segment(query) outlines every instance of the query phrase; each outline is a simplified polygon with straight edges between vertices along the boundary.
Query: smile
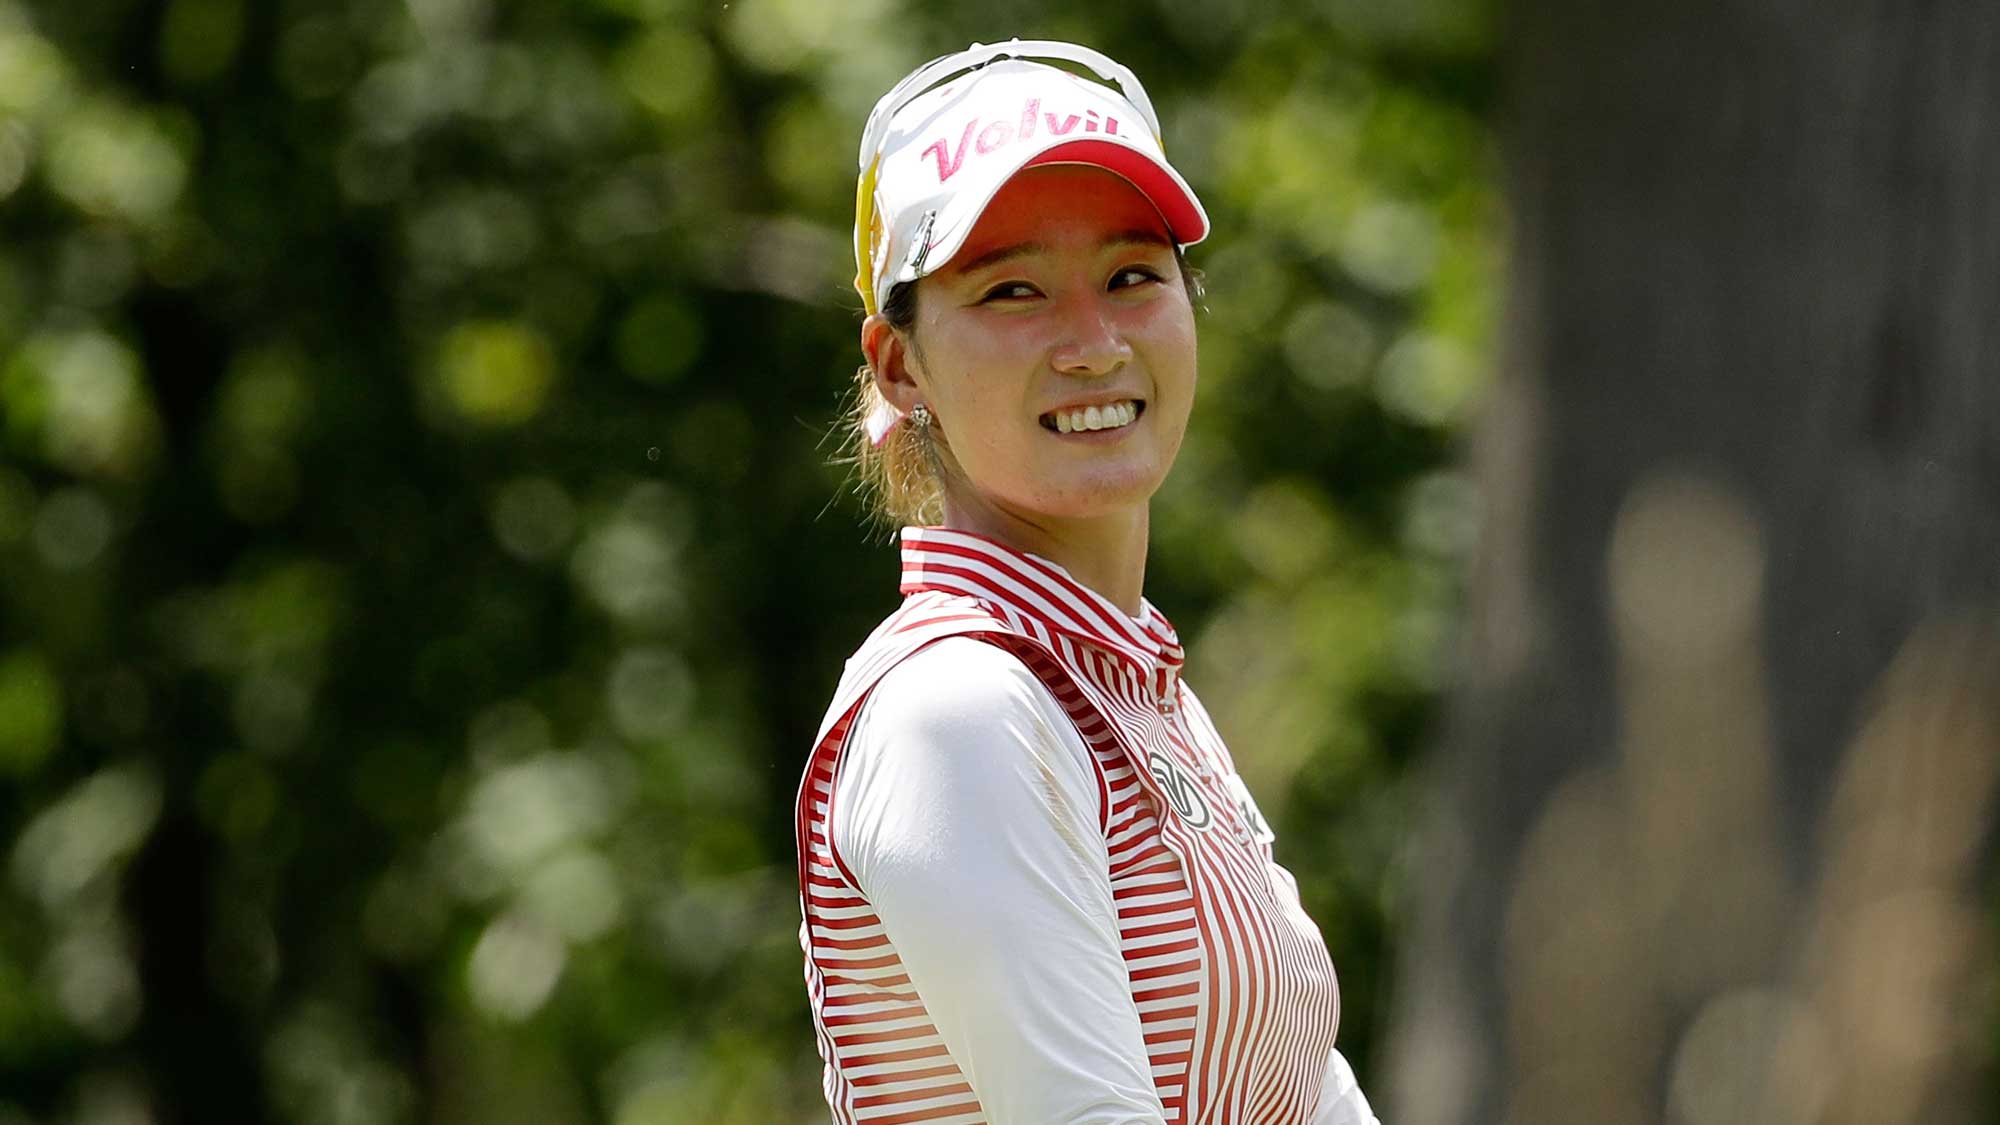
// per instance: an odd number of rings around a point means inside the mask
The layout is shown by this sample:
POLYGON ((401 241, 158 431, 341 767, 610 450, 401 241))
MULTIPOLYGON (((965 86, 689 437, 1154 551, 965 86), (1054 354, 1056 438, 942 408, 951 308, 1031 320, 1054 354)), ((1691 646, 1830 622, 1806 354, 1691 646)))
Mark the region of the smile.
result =
POLYGON ((1112 403, 1043 414, 1039 420, 1043 428, 1060 433, 1082 432, 1115 429, 1130 425, 1145 411, 1145 400, 1129 399, 1112 403))

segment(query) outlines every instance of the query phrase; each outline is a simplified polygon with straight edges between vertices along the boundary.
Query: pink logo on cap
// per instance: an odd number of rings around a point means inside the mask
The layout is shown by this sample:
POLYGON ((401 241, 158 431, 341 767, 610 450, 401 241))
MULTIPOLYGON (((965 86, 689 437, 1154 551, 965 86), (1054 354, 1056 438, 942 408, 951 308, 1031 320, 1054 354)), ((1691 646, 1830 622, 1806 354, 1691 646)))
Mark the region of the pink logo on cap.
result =
MULTIPOLYGON (((968 120, 954 148, 949 146, 947 138, 940 137, 919 152, 918 157, 935 156, 939 183, 947 181, 961 168, 969 149, 982 155, 1004 148, 1015 141, 1032 139, 1039 124, 1054 136, 1067 136, 1081 124, 1084 134, 1100 133, 1100 116, 1096 109, 1086 109, 1083 114, 1070 113, 1060 119, 1054 111, 1042 111, 1040 98, 1028 98, 1024 104, 1017 126, 1004 119, 990 121, 981 129, 981 118, 976 116, 968 120)), ((1119 135, 1117 118, 1104 115, 1101 122, 1101 132, 1107 135, 1119 135)))

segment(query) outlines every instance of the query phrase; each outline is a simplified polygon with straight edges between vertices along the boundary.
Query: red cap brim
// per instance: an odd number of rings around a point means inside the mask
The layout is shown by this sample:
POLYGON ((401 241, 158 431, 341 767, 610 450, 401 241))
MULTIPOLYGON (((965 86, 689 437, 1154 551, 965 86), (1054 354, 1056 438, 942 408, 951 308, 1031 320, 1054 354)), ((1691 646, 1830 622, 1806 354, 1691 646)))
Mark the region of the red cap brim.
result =
POLYGON ((1078 139, 1053 146, 1027 161, 1023 167, 1047 164, 1084 164, 1103 168, 1124 178, 1147 196, 1165 220, 1175 241, 1184 245, 1200 242, 1208 233, 1205 215, 1186 186, 1168 169, 1142 152, 1121 143, 1094 139, 1078 139))

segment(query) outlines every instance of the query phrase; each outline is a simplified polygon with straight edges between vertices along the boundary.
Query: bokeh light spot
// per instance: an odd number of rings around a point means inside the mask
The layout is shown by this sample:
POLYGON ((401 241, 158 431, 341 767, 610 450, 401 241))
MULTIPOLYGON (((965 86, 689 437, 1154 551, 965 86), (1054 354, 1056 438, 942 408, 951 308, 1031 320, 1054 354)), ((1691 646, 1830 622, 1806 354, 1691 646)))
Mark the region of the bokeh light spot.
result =
POLYGON ((706 106, 714 67, 710 46, 698 34, 663 26, 639 36, 620 50, 612 66, 621 85, 633 99, 650 111, 665 118, 678 119, 706 106))
POLYGON ((1283 584, 1295 583, 1325 569, 1335 549, 1344 537, 1335 518, 1316 489, 1304 482, 1279 480, 1256 489, 1230 524, 1231 534, 1243 556, 1260 575, 1283 584))
POLYGON ((271 1034, 266 1043, 265 1063, 285 1119, 303 1125, 365 1125, 416 1120, 411 1111, 416 1097, 407 1076, 375 1055, 371 1038, 347 1011, 326 1000, 316 999, 305 1003, 271 1034))
POLYGON ((33 539, 41 560, 54 571, 78 571, 95 562, 112 540, 114 529, 113 519, 106 503, 94 492, 82 486, 55 490, 42 504, 35 521, 33 539))
POLYGON ((575 754, 546 754, 487 774, 478 781, 467 802, 469 841, 484 862, 501 871, 525 874, 546 856, 567 843, 587 837, 601 829, 611 817, 612 798, 607 777, 594 760, 575 754))
POLYGON ((685 661, 673 650, 660 646, 646 646, 625 651, 614 662, 607 686, 609 709, 623 736, 636 740, 658 738, 671 732, 684 720, 693 700, 693 679, 685 661))
POLYGON ((0 122, 0 200, 4 200, 16 190, 24 180, 33 158, 34 148, 27 129, 18 121, 0 122))
POLYGON ((1305 384, 1324 390, 1354 386, 1364 381, 1376 349, 1375 329, 1366 317, 1345 304, 1329 301, 1313 301, 1298 309, 1286 324, 1282 340, 1287 361, 1293 373, 1305 384))
POLYGON ((232 714, 237 730, 249 747, 268 754, 279 754, 295 749, 308 731, 312 716, 312 691, 299 677, 276 670, 260 670, 244 676, 237 686, 233 699, 232 714))
POLYGON ((459 418, 479 425, 499 427, 517 425, 534 417, 542 408, 556 376, 554 353, 539 333, 527 325, 509 321, 481 321, 459 325, 447 334, 440 350, 436 371, 446 401, 459 418))
POLYGON ((667 384, 681 376, 700 353, 703 337, 700 321, 683 303, 669 296, 657 295, 637 303, 621 320, 616 341, 617 357, 621 368, 636 378, 653 384, 667 384))
POLYGON ((1765 559, 1762 531, 1755 517, 1732 491, 1710 481, 1686 474, 1663 474, 1643 480, 1630 494, 1614 528, 1607 566, 1611 613, 1623 640, 1638 658, 1697 665, 1710 661, 1759 626, 1765 559))
POLYGON ((310 416, 312 405, 312 384, 304 356, 292 345, 264 345, 243 351, 233 360, 217 414, 226 430, 237 440, 283 444, 290 441, 310 416))
POLYGON ((831 115, 830 108, 820 97, 802 96, 787 101, 774 115, 763 144, 766 165, 774 179, 785 186, 798 200, 818 200, 851 194, 852 167, 824 159, 828 138, 842 135, 842 122, 831 115))
POLYGON ((576 505, 559 483, 545 477, 521 477, 509 481, 498 490, 490 506, 489 517, 496 539, 509 554, 527 561, 541 561, 554 557, 567 545, 577 528, 576 505))
POLYGON ((540 242, 539 222, 533 210, 515 194, 495 188, 455 193, 415 214, 408 225, 412 259, 417 269, 433 280, 445 280, 459 272, 502 269, 519 264, 530 256, 540 242))
POLYGON ((97 224, 78 231, 62 241, 57 252, 54 288, 64 302, 85 308, 97 309, 112 304, 125 295, 135 279, 137 271, 136 255, 130 240, 121 232, 105 224, 97 224))
POLYGON ((537 923, 517 914, 508 914, 491 923, 473 948, 466 970, 467 988, 474 1002, 485 1011, 504 1020, 519 1021, 532 1015, 545 1003, 564 969, 567 954, 561 941, 537 923))
POLYGON ((144 113, 107 101, 92 102, 70 116, 56 134, 45 168, 52 189, 87 214, 148 224, 162 220, 178 201, 188 173, 187 159, 166 132, 144 113))
POLYGON ((573 942, 586 942, 603 935, 622 919, 624 902, 616 875, 604 857, 587 849, 574 849, 554 857, 532 873, 521 887, 522 908, 544 925, 573 942))
POLYGON ((0 773, 24 776, 33 773, 57 746, 63 733, 64 695, 60 680, 47 660, 34 649, 20 649, 0 657, 0 773))
POLYGON ((1408 420, 1424 425, 1443 426, 1458 422, 1468 410, 1480 385, 1480 369, 1463 349, 1446 338, 1422 330, 1410 332, 1390 346, 1379 363, 1375 384, 1376 395, 1386 409, 1408 420))
POLYGON ((1408 487, 1403 500, 1401 538, 1408 547, 1434 557, 1457 558, 1469 552, 1477 533, 1480 516, 1480 498, 1472 483, 1460 474, 1441 471, 1422 476, 1408 487))
POLYGON ((85 926, 74 931, 52 949, 46 969, 59 1006, 77 1028, 103 1042, 123 1037, 137 1022, 142 1000, 137 972, 115 929, 107 926, 85 926))
POLYGON ((1438 258, 1439 238, 1436 221, 1427 210, 1407 203, 1387 201, 1364 207, 1353 216, 1343 234, 1340 249, 1341 262, 1357 279, 1385 293, 1405 293, 1427 280, 1438 258))
POLYGON ((55 100, 68 84, 69 69, 61 53, 45 39, 21 29, 0 27, 0 111, 26 115, 31 114, 55 100))
POLYGON ((743 60, 772 74, 804 70, 808 62, 849 36, 842 33, 853 26, 851 21, 872 16, 880 7, 880 0, 855 0, 840 4, 828 4, 818 0, 739 0, 727 9, 724 27, 730 43, 743 60))
POLYGON ((59 907, 132 852, 150 831, 158 815, 162 798, 157 781, 135 767, 114 767, 86 779, 35 818, 22 833, 13 856, 13 873, 18 884, 49 908, 59 907))
POLYGON ((159 425, 144 385, 139 356, 117 338, 94 329, 33 337, 0 375, 0 399, 12 437, 40 449, 46 459, 78 474, 127 476, 145 464, 157 446, 159 425))
POLYGON ((593 601, 618 618, 635 625, 665 625, 677 617, 685 605, 679 550, 685 531, 685 516, 678 498, 663 484, 651 482, 633 487, 612 517, 595 527, 576 548, 571 561, 571 574, 593 601))

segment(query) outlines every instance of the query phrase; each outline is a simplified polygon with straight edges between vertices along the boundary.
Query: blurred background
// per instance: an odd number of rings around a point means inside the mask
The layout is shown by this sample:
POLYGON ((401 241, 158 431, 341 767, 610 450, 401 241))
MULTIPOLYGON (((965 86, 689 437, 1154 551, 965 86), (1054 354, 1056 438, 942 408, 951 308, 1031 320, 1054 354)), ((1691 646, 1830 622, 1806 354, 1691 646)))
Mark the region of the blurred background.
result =
POLYGON ((897 599, 893 532, 870 525, 835 457, 837 411, 859 357, 851 243, 855 144, 873 99, 918 62, 980 39, 1064 37, 1102 48, 1142 76, 1217 233, 1192 254, 1208 279, 1195 424, 1156 509, 1148 591, 1189 644, 1189 671, 1274 827, 1342 976, 1341 1043, 1388 1122, 1989 1121, 1997 1042, 1991 802, 2000 755, 1996 488, 2000 18, 1969 0, 1896 16, 1864 6, 1716 0, 1617 18, 1578 2, 1161 0, 1124 5, 885 0, 0 0, 0 1124, 825 1121, 801 971, 791 815, 799 768, 845 657, 897 599))

